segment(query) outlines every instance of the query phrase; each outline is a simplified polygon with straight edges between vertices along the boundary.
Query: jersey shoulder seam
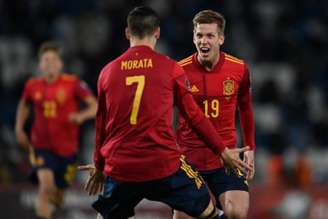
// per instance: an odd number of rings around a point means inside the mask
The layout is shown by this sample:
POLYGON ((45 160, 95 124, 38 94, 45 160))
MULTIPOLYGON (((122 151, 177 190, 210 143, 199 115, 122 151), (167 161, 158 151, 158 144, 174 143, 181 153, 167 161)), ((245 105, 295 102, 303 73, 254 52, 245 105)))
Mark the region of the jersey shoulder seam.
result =
POLYGON ((245 64, 244 60, 238 58, 229 54, 225 53, 224 52, 225 56, 225 60, 227 60, 231 62, 243 65, 245 64))
POLYGON ((61 75, 63 80, 70 81, 75 81, 77 78, 77 76, 65 73, 64 73, 61 75))
POLYGON ((193 57, 192 59, 193 55, 191 55, 179 61, 178 64, 182 67, 183 67, 192 63, 193 63, 193 57))

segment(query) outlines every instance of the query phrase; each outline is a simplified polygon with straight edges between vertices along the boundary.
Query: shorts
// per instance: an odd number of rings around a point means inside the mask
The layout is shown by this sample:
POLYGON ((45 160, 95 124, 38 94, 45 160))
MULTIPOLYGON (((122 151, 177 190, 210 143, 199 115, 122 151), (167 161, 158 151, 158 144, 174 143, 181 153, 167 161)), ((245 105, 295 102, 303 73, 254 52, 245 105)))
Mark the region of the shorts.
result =
POLYGON ((40 149, 32 149, 31 147, 29 156, 30 162, 32 166, 32 170, 29 177, 33 183, 38 183, 37 171, 43 168, 47 168, 52 170, 54 174, 55 182, 56 186, 60 189, 64 189, 71 185, 74 179, 77 170, 76 155, 71 156, 67 157, 62 157, 55 154, 46 150, 40 149))
POLYGON ((248 192, 248 183, 246 179, 240 171, 237 172, 239 173, 232 172, 234 171, 229 171, 223 167, 215 170, 205 171, 201 171, 200 173, 207 185, 209 189, 215 197, 217 206, 219 209, 223 209, 222 208, 218 199, 221 194, 228 191, 238 190, 239 191, 244 191, 248 192))
POLYGON ((104 191, 103 195, 99 195, 98 200, 91 205, 106 219, 125 219, 134 215, 134 207, 144 198, 154 201, 159 201, 165 203, 173 208, 184 212, 193 217, 199 216, 207 207, 210 201, 210 196, 203 180, 198 173, 191 168, 185 161, 182 161, 179 170, 173 174, 165 178, 157 180, 133 183, 129 182, 120 182, 109 177, 105 177, 104 191))

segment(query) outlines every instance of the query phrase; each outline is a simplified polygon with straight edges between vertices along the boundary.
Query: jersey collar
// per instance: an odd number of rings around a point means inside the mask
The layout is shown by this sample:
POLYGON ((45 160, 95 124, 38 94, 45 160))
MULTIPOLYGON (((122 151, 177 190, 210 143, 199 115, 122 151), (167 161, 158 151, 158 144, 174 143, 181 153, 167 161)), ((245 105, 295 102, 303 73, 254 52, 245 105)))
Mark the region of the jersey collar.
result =
POLYGON ((149 51, 153 51, 153 49, 148 46, 144 45, 139 45, 135 46, 129 48, 130 51, 138 50, 141 51, 139 50, 149 51))
POLYGON ((194 61, 195 62, 197 67, 204 73, 214 73, 218 72, 221 68, 224 62, 225 58, 225 53, 221 51, 220 50, 220 55, 219 60, 216 65, 211 71, 207 71, 199 62, 197 58, 197 53, 198 52, 194 53, 193 57, 194 61))

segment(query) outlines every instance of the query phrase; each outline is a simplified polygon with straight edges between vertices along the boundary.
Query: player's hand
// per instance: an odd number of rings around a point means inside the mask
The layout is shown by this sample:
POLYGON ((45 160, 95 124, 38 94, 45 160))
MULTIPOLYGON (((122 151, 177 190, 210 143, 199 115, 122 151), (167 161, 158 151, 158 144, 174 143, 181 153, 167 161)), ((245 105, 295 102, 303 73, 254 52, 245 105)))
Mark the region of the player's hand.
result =
POLYGON ((221 156, 221 157, 223 160, 225 167, 226 167, 235 171, 238 169, 245 175, 247 174, 247 172, 252 170, 252 166, 244 162, 240 159, 240 154, 249 150, 249 147, 245 147, 241 148, 229 149, 227 146, 222 153, 221 156))
POLYGON ((252 169, 248 171, 247 171, 246 175, 246 179, 249 180, 253 179, 255 172, 254 155, 254 150, 251 150, 249 151, 244 152, 244 162, 248 164, 248 165, 253 168, 252 169))
POLYGON ((104 176, 102 172, 102 171, 96 169, 94 165, 93 164, 90 164, 86 165, 78 166, 78 170, 83 171, 88 171, 89 173, 89 177, 86 184, 85 185, 84 189, 88 192, 89 195, 95 195, 102 192, 103 191, 104 181, 104 176))
POLYGON ((19 145, 25 149, 28 149, 30 145, 30 144, 27 134, 22 130, 16 130, 16 137, 19 145))
POLYGON ((69 121, 77 125, 81 125, 84 121, 84 119, 80 113, 71 113, 69 116, 69 121))

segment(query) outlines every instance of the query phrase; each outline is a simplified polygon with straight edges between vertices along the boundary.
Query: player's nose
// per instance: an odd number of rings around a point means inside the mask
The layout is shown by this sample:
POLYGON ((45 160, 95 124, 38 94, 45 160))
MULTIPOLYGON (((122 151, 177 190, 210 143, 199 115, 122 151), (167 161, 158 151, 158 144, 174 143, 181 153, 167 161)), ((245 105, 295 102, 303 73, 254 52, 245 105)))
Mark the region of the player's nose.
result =
POLYGON ((207 43, 207 39, 204 37, 200 39, 200 43, 202 44, 206 44, 207 43))

